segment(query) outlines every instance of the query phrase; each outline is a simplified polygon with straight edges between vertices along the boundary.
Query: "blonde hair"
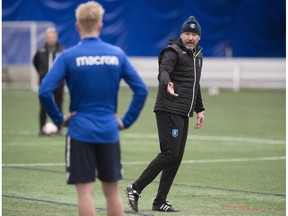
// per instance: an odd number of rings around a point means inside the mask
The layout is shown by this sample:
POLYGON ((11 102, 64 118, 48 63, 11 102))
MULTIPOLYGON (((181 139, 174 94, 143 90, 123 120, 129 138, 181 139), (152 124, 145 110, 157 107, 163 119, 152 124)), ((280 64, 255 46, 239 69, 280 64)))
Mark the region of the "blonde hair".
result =
POLYGON ((80 4, 77 8, 75 12, 75 14, 77 22, 83 29, 84 30, 89 32, 96 28, 98 25, 102 23, 102 19, 105 11, 101 4, 97 3, 99 2, 92 1, 88 1, 87 3, 80 4))

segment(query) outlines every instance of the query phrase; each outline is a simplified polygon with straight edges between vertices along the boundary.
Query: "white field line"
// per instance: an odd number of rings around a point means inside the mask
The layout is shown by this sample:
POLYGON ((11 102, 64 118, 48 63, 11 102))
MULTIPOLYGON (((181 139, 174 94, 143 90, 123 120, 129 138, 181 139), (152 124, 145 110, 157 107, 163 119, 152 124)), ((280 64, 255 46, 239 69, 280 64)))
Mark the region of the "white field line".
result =
MULTIPOLYGON (((270 161, 285 160, 287 156, 276 156, 274 157, 269 157, 249 158, 242 158, 222 159, 218 159, 198 160, 184 160, 183 159, 182 164, 186 164, 213 163, 223 163, 242 162, 246 162, 265 161, 270 161)), ((27 164, 21 163, 17 163, 19 164, 3 164, 2 167, 54 167, 65 166, 65 164, 63 163, 25 163, 27 164)), ((149 161, 134 161, 132 162, 122 162, 123 165, 148 165, 149 161)))
POLYGON ((268 157, 250 158, 242 158, 224 159, 220 159, 196 160, 186 160, 182 162, 188 164, 195 163, 221 163, 238 162, 243 162, 264 161, 268 161, 285 160, 286 158, 286 156, 278 156, 274 157, 268 157))
MULTIPOLYGON (((52 142, 48 140, 44 142, 37 141, 31 142, 16 142, 4 141, 6 142, 2 143, 2 146, 9 147, 28 146, 46 147, 48 146, 53 147, 53 146, 57 147, 61 146, 65 147, 65 142, 64 140, 57 142, 52 142)), ((154 141, 129 141, 125 140, 127 141, 122 141, 120 142, 121 146, 135 146, 139 145, 146 146, 157 146, 158 144, 158 142, 154 141)))
MULTIPOLYGON (((239 137, 219 136, 205 136, 193 135, 189 135, 188 140, 199 141, 203 141, 224 142, 229 142, 233 143, 234 142, 241 143, 262 144, 282 145, 286 145, 286 140, 268 139, 251 138, 245 137, 239 137)), ((121 137, 129 139, 131 138, 138 139, 146 139, 144 140, 151 139, 155 140, 154 139, 158 140, 158 135, 156 134, 151 134, 127 133, 123 133, 122 132, 121 137)), ((4 130, 3 132, 2 130, 2 135, 35 135, 36 137, 36 133, 29 131, 18 131, 4 130)))
MULTIPOLYGON (((28 146, 39 146, 37 147, 44 146, 42 147, 49 146, 65 146, 65 140, 53 141, 52 141, 49 139, 43 140, 42 141, 40 137, 39 140, 27 141, 4 141, 2 144, 6 147, 28 146)), ((133 140, 124 140, 126 141, 121 141, 121 145, 129 146, 142 145, 151 145, 153 146, 158 145, 158 140, 152 141, 151 140, 147 141, 141 140, 137 141, 133 140)))
POLYGON ((61 167, 66 165, 63 163, 18 163, 16 164, 2 164, 2 167, 61 167))
POLYGON ((62 141, 57 142, 53 141, 54 142, 47 140, 45 142, 41 141, 33 141, 29 142, 29 141, 24 142, 20 141, 17 142, 13 141, 12 142, 8 141, 3 142, 2 145, 4 144, 6 146, 10 146, 8 147, 15 146, 39 146, 37 147, 42 146, 65 146, 65 142, 64 140, 62 141))
MULTIPOLYGON (((238 137, 218 136, 206 136, 192 135, 188 135, 188 140, 205 141, 211 141, 230 142, 239 142, 246 143, 273 144, 284 144, 286 143, 285 140, 281 140, 265 139, 252 138, 238 137)), ((121 135, 126 138, 151 139, 158 139, 158 135, 156 134, 133 134, 128 133, 121 135)))

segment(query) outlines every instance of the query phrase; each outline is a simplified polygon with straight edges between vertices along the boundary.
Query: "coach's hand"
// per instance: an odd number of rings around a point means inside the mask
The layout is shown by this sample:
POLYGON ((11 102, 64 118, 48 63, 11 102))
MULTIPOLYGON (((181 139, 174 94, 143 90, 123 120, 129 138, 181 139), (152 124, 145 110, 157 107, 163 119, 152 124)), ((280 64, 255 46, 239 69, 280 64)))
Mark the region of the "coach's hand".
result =
POLYGON ((200 129, 202 127, 205 120, 204 116, 204 112, 200 112, 198 113, 197 114, 197 124, 196 122, 195 127, 196 129, 200 129))
POLYGON ((68 123, 72 117, 76 115, 76 112, 72 112, 70 113, 65 115, 62 123, 62 126, 67 127, 68 125, 68 123))
POLYGON ((177 95, 174 91, 174 84, 171 82, 170 81, 167 85, 167 90, 170 94, 171 95, 177 97, 180 95, 178 93, 177 95))

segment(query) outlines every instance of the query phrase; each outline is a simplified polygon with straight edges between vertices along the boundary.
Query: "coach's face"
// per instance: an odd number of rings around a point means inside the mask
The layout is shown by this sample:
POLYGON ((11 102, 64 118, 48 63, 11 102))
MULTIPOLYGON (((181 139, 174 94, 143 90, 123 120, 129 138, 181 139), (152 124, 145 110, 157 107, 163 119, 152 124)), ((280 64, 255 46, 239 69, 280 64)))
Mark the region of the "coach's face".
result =
POLYGON ((200 39, 200 36, 198 34, 190 32, 184 32, 182 33, 181 33, 180 37, 183 44, 186 48, 192 51, 194 50, 192 49, 195 49, 200 39))

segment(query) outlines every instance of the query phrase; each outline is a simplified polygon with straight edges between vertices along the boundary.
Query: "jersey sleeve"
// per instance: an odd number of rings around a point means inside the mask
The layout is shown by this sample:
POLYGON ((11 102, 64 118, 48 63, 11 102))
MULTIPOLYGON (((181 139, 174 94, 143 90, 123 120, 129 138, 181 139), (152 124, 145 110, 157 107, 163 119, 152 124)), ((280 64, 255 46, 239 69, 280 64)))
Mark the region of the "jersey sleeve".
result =
POLYGON ((64 58, 63 54, 61 54, 55 59, 54 63, 49 71, 43 80, 41 85, 39 91, 38 95, 41 103, 44 107, 47 113, 55 124, 57 125, 61 125, 63 121, 63 115, 58 108, 54 99, 53 93, 56 88, 60 85, 63 80, 65 76, 65 70, 66 70, 64 58))
POLYGON ((129 127, 135 122, 144 106, 148 91, 146 86, 134 68, 129 61, 126 55, 125 54, 122 69, 122 77, 127 84, 128 84, 130 88, 133 92, 133 96, 128 109, 124 116, 122 120, 126 129, 127 128, 129 127))

